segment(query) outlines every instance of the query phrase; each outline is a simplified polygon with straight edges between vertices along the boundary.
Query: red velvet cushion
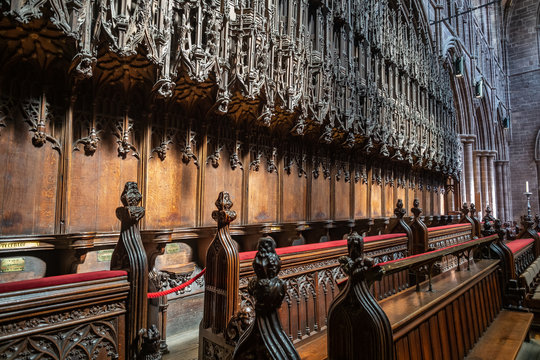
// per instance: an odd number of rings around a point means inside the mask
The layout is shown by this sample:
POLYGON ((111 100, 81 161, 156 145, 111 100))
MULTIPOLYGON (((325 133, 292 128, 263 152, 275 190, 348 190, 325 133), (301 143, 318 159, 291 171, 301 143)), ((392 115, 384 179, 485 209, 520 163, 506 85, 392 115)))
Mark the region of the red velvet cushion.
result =
POLYGON ((530 244, 535 240, 533 239, 517 239, 506 243, 506 246, 513 252, 511 253, 516 253, 524 248, 530 244))
MULTIPOLYGON (((286 254, 316 250, 335 247, 346 246, 347 244, 347 240, 337 240, 326 242, 284 247, 280 248, 276 248, 276 253, 281 256, 286 254)), ((396 233, 394 234, 387 234, 383 235, 371 236, 364 237, 364 242, 380 241, 388 239, 402 237, 406 237, 406 233, 396 233)), ((253 259, 258 251, 249 251, 245 252, 239 252, 239 259, 240 261, 253 259)))
POLYGON ((54 276, 13 282, 9 282, 0 284, 0 293, 26 290, 61 285, 82 282, 86 281, 97 280, 116 277, 124 276, 128 275, 126 271, 118 270, 113 271, 102 271, 54 276))
POLYGON ((463 223, 461 224, 455 224, 440 226, 428 228, 428 231, 433 231, 446 229, 460 227, 464 227, 471 226, 470 222, 465 224, 463 223))

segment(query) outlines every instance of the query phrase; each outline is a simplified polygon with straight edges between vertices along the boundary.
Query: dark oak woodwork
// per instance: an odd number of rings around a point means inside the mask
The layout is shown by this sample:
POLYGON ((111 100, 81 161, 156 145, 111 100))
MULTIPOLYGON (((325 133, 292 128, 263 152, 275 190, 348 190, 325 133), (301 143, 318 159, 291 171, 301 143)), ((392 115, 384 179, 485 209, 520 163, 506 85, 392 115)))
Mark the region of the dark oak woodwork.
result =
POLYGON ((207 265, 203 317, 200 328, 199 339, 199 358, 205 359, 212 354, 207 349, 217 347, 211 352, 221 352, 224 356, 231 353, 234 347, 226 343, 223 336, 230 321, 236 312, 238 307, 239 281, 239 266, 238 251, 230 235, 229 224, 236 219, 236 212, 230 209, 233 205, 229 193, 221 192, 215 203, 217 209, 212 214, 213 219, 217 222, 217 234, 207 250, 207 265))
POLYGON ((394 357, 392 342, 392 333, 389 321, 383 310, 379 306, 369 290, 370 285, 373 281, 382 277, 383 273, 381 269, 374 264, 373 260, 364 256, 364 245, 363 238, 354 232, 349 237, 347 242, 349 255, 340 258, 344 271, 348 276, 348 281, 344 288, 333 301, 328 313, 328 358, 333 359, 357 359, 390 360, 394 357))
POLYGON ((423 222, 420 216, 422 212, 422 208, 419 208, 419 203, 418 199, 415 199, 411 211, 413 213, 414 217, 413 221, 410 226, 412 233, 412 241, 409 245, 409 254, 412 255, 419 254, 423 253, 427 251, 429 247, 428 240, 428 231, 426 226, 423 222))
POLYGON ((248 359, 299 360, 300 358, 290 339, 282 329, 277 310, 281 305, 285 296, 286 286, 283 280, 278 277, 281 267, 281 261, 275 250, 276 243, 270 236, 260 238, 258 251, 253 262, 253 268, 256 276, 250 280, 248 287, 249 294, 254 297, 255 317, 238 341, 233 354, 232 359, 248 359))

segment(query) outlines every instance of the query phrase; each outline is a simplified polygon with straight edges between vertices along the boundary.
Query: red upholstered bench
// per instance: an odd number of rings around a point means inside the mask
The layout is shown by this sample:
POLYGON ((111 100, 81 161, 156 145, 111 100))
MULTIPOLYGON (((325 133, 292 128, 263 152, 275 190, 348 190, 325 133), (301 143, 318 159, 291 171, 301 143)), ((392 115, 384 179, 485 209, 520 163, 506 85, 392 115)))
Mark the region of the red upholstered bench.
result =
POLYGON ((532 239, 519 239, 507 242, 506 245, 511 251, 515 254, 526 247, 534 242, 534 239, 530 238, 532 239))
POLYGON ((114 271, 103 271, 55 276, 46 277, 37 279, 32 279, 13 282, 9 282, 0 284, 0 294, 11 292, 56 286, 83 282, 88 281, 98 280, 118 277, 127 276, 127 271, 116 270, 114 271))
MULTIPOLYGON (((296 253, 318 250, 326 249, 335 247, 346 246, 347 244, 347 240, 336 240, 326 242, 284 247, 280 248, 276 248, 276 253, 281 256, 296 253)), ((391 239, 400 237, 404 237, 408 236, 404 233, 394 233, 388 234, 374 236, 370 236, 364 237, 364 242, 366 243, 391 239)), ((248 251, 239 253, 239 260, 242 261, 253 259, 258 251, 248 251)))
POLYGON ((125 336, 127 303, 130 287, 126 271, 100 271, 94 272, 56 276, 4 283, 0 284, 0 327, 2 331, 0 335, 0 354, 13 358, 30 348, 30 344, 39 344, 43 340, 43 345, 33 345, 31 351, 35 358, 68 358, 80 349, 84 349, 94 357, 101 359, 117 358, 121 360, 125 360, 126 341, 125 336))
POLYGON ((431 232, 448 229, 456 228, 461 227, 466 228, 472 226, 468 223, 464 224, 453 224, 440 226, 432 227, 428 228, 428 231, 431 232))

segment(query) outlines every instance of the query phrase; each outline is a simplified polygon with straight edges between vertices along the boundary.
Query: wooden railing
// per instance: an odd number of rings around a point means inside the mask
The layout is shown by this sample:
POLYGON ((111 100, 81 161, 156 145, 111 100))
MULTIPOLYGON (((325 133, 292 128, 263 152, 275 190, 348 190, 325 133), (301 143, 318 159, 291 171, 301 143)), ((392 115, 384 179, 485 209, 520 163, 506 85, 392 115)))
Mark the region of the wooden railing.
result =
POLYGON ((436 354, 449 354, 455 351, 462 359, 502 307, 502 290, 498 275, 499 260, 479 260, 457 269, 432 278, 433 265, 443 257, 454 256, 460 257, 480 248, 489 248, 498 238, 496 234, 427 253, 377 265, 363 254, 363 241, 352 239, 345 268, 349 278, 343 290, 331 306, 328 317, 328 358, 345 359, 406 359, 418 356, 425 359, 436 358, 436 354), (369 292, 369 284, 375 280, 390 276, 403 270, 427 272, 428 280, 378 303, 369 292))

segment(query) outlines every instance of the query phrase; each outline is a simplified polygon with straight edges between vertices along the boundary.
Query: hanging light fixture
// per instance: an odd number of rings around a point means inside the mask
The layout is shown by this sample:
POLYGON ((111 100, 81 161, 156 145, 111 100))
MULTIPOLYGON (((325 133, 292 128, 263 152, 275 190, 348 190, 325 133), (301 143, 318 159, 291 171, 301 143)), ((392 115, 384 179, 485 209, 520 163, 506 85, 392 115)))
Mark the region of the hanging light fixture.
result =
POLYGON ((463 56, 460 56, 455 60, 454 65, 454 70, 455 76, 459 78, 463 77, 464 71, 464 60, 463 56))
POLYGON ((482 98, 483 96, 483 78, 482 78, 475 82, 474 89, 474 96, 477 98, 482 98))

